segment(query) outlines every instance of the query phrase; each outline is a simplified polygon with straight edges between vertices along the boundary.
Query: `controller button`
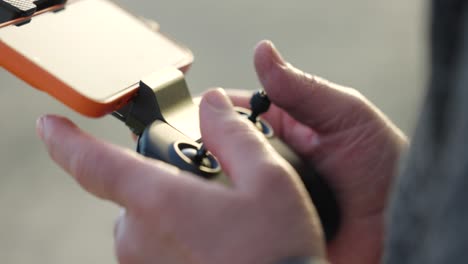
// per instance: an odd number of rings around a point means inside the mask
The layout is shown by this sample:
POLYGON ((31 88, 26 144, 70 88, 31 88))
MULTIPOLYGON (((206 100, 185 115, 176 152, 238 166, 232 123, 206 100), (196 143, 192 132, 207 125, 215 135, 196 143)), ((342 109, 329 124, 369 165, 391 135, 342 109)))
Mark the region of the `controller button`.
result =
MULTIPOLYGON (((257 118, 255 123, 254 124, 260 132, 261 132, 268 138, 269 138, 273 137, 274 133, 274 132, 270 124, 264 120, 260 118, 257 118)), ((241 115, 247 118, 249 118, 251 114, 249 110, 241 108, 236 108, 236 111, 241 115)))
POLYGON ((176 156, 176 164, 174 164, 184 170, 190 171, 196 174, 200 175, 205 178, 212 178, 221 172, 221 168, 220 164, 216 158, 211 153, 207 152, 205 156, 198 161, 200 162, 194 162, 195 158, 197 155, 199 147, 193 144, 185 142, 176 142, 173 146, 176 156))

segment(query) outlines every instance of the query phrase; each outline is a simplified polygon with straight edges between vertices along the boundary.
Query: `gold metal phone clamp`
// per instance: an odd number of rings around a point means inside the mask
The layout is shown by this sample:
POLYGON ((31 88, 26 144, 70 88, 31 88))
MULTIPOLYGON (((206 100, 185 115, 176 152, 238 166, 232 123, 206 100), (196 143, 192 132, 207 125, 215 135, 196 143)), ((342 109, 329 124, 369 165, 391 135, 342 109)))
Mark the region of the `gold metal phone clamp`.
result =
POLYGON ((199 126, 199 113, 198 106, 194 103, 183 74, 181 71, 175 68, 168 68, 156 72, 142 79, 139 85, 139 89, 136 96, 126 105, 112 114, 114 116, 125 123, 135 135, 141 135, 146 128, 156 120, 160 120, 166 123, 184 135, 195 141, 199 141, 201 137, 199 126))

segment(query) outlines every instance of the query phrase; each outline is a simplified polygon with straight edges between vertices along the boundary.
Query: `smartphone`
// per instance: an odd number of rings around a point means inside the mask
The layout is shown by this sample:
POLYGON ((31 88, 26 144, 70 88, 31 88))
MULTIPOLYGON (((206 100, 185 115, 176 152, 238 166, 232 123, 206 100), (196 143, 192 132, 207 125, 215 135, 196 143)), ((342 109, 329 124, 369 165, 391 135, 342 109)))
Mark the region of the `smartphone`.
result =
POLYGON ((62 1, 29 15, 6 22, 0 22, 0 65, 32 86, 49 94, 76 111, 90 117, 100 117, 120 108, 133 98, 138 90, 139 81, 146 76, 168 67, 175 67, 185 72, 193 62, 193 56, 189 49, 177 43, 156 30, 154 24, 150 25, 139 18, 131 14, 109 0, 69 0, 68 2, 62 1))

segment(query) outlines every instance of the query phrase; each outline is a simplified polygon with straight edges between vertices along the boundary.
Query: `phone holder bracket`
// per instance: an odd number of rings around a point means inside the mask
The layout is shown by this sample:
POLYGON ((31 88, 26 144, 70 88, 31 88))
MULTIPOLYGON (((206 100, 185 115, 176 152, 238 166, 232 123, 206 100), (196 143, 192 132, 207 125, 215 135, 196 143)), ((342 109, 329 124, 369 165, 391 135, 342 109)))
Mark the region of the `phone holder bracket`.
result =
POLYGON ((144 130, 156 120, 160 120, 166 123, 184 135, 195 141, 199 141, 201 137, 199 126, 199 113, 198 106, 194 103, 187 86, 183 73, 179 70, 175 68, 167 68, 156 72, 142 79, 139 84, 139 89, 136 96, 130 102, 120 109, 114 112, 113 115, 123 122, 138 136, 142 134, 144 130))

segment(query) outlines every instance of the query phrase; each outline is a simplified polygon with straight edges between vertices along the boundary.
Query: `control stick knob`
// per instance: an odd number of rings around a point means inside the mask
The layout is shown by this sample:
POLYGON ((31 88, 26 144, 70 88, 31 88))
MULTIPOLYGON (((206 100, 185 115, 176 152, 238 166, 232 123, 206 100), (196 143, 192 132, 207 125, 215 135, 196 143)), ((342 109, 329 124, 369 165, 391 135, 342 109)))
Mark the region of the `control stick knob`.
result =
POLYGON ((255 124, 259 115, 264 113, 267 112, 271 104, 271 102, 268 97, 265 91, 263 90, 256 92, 251 98, 250 102, 251 110, 251 115, 247 118, 255 124))

